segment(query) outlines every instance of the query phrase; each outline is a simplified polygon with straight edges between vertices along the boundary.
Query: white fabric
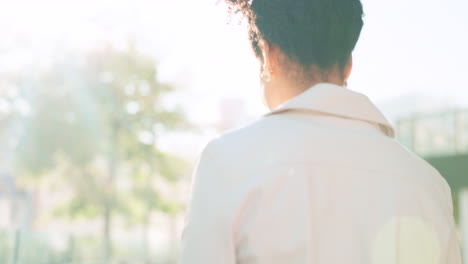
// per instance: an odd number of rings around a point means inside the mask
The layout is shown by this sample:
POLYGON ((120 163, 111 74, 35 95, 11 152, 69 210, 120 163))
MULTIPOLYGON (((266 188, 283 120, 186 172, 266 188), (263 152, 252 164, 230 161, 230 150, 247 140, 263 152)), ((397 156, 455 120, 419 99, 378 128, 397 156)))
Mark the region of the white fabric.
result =
POLYGON ((461 264, 459 243, 454 223, 450 188, 437 171, 424 161, 408 151, 395 141, 393 128, 366 96, 333 84, 319 84, 287 102, 251 125, 228 133, 209 143, 203 152, 196 169, 183 237, 180 263, 185 264, 436 264, 461 264))

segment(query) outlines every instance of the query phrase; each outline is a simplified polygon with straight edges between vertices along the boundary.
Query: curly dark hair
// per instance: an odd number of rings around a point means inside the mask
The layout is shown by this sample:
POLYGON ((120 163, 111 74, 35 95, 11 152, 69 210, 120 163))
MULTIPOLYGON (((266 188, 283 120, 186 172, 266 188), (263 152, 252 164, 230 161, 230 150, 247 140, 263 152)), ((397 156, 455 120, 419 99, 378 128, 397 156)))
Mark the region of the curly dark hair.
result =
POLYGON ((278 47, 291 59, 297 62, 305 69, 309 69, 314 65, 324 69, 330 69, 337 64, 344 69, 357 42, 363 25, 363 8, 360 0, 230 0, 226 0, 231 13, 240 13, 247 19, 249 30, 249 38, 257 57, 261 58, 261 53, 259 41, 263 39, 278 47))

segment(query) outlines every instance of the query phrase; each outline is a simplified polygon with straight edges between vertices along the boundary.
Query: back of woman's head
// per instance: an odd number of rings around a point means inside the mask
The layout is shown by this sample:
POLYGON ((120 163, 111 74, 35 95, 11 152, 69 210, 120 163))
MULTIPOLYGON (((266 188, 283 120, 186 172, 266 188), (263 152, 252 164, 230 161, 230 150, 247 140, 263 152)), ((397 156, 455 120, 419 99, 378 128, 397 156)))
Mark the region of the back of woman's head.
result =
POLYGON ((252 45, 257 57, 261 58, 261 51, 259 43, 262 39, 279 48, 290 59, 296 62, 306 70, 313 66, 317 66, 323 69, 329 69, 337 65, 342 69, 345 67, 357 42, 363 25, 363 9, 360 0, 249 0, 226 0, 230 7, 230 10, 236 13, 241 13, 247 18, 250 38, 252 45))

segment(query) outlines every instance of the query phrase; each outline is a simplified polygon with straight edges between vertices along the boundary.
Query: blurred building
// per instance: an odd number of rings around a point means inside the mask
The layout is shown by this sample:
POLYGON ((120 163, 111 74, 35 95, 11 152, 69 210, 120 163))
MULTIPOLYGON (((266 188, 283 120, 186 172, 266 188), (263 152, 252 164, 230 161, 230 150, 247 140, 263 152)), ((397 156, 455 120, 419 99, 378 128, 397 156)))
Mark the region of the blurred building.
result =
POLYGON ((425 114, 445 112, 448 109, 453 109, 456 107, 456 103, 449 99, 445 98, 439 98, 416 93, 413 93, 388 99, 377 104, 379 108, 391 122, 395 125, 398 120, 407 118, 410 116, 419 114, 423 113, 425 114))

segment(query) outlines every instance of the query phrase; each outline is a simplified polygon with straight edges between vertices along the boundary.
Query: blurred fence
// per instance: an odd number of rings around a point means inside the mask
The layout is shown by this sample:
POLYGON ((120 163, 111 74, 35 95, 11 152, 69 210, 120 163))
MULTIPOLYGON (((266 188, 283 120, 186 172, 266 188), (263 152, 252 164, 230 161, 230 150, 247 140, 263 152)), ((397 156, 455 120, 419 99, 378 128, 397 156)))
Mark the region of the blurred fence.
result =
POLYGON ((166 250, 147 255, 145 254, 141 241, 114 241, 113 246, 113 259, 106 261, 103 256, 103 249, 104 245, 103 240, 96 236, 75 236, 66 234, 62 235, 55 235, 48 233, 25 231, 15 230, 17 231, 8 230, 10 231, 0 231, 0 263, 3 264, 171 264, 175 263, 174 257, 169 255, 170 251, 166 250))
POLYGON ((464 153, 468 153, 468 110, 460 109, 461 110, 447 111, 433 114, 417 115, 402 119, 398 121, 396 126, 398 138, 400 142, 416 153, 424 157, 434 156, 453 155, 464 153))

